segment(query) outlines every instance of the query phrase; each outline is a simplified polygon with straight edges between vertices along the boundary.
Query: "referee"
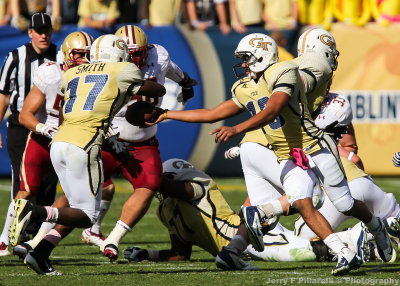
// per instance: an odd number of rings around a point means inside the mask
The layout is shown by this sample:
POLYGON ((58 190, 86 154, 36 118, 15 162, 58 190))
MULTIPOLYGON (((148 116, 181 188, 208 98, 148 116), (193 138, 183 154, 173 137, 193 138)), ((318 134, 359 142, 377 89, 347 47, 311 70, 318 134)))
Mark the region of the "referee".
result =
MULTIPOLYGON (((56 61, 57 49, 56 45, 51 42, 52 32, 52 25, 50 16, 43 13, 35 13, 31 18, 28 33, 31 40, 30 42, 21 46, 9 53, 5 60, 0 72, 0 123, 3 119, 6 111, 9 105, 11 113, 8 119, 7 140, 7 150, 11 162, 12 172, 12 198, 14 199, 20 187, 20 167, 29 130, 19 124, 18 118, 25 99, 31 88, 33 75, 41 64, 50 61, 56 61)), ((57 182, 57 178, 55 174, 49 174, 38 193, 38 203, 42 205, 51 205, 54 199, 57 182)), ((13 219, 8 214, 0 240, 0 257, 1 255, 1 246, 2 242, 8 245, 8 231, 13 219)), ((9 214, 14 205, 12 201, 10 205, 8 213, 9 214)), ((0 136, 0 148, 3 148, 1 134, 0 136)))

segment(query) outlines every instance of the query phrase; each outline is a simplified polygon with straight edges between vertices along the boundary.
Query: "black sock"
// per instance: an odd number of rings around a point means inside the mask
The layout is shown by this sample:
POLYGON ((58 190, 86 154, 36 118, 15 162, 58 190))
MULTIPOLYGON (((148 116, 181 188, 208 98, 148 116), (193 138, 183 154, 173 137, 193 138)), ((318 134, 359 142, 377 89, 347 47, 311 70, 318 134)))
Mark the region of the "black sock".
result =
POLYGON ((38 253, 39 255, 44 256, 48 258, 50 255, 52 251, 55 247, 56 246, 47 240, 46 239, 42 239, 40 243, 35 247, 34 251, 38 253))
POLYGON ((45 221, 47 217, 47 211, 45 207, 40 205, 32 204, 32 211, 31 220, 34 221, 45 221))

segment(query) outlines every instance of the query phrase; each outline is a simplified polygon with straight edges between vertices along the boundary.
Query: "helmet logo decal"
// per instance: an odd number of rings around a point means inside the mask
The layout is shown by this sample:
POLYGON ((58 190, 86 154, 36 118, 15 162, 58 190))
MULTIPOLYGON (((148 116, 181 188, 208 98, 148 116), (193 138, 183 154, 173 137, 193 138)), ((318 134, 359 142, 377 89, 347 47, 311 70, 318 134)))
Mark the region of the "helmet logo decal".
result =
POLYGON ((174 161, 172 165, 173 165, 174 168, 179 169, 192 168, 192 165, 185 163, 187 162, 181 161, 174 161))
POLYGON ((268 50, 268 45, 271 45, 272 47, 272 43, 271 42, 267 42, 263 41, 263 38, 252 38, 249 42, 249 43, 252 47, 261 48, 264 50, 268 50))
POLYGON ((330 47, 332 47, 334 44, 330 36, 325 34, 322 34, 320 37, 321 42, 325 44, 330 47))
POLYGON ((116 45, 119 49, 124 50, 126 45, 124 41, 122 40, 118 40, 116 41, 115 42, 116 45))

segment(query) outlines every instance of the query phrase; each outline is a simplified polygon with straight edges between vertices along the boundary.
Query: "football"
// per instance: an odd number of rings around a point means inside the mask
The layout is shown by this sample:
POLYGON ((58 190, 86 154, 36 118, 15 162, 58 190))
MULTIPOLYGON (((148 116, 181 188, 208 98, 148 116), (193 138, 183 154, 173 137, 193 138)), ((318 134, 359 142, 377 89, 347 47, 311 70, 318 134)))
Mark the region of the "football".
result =
POLYGON ((128 106, 125 116, 126 120, 131 124, 135 126, 144 127, 149 127, 144 123, 147 122, 154 122, 157 120, 160 113, 158 112, 159 108, 157 108, 152 104, 148 102, 144 101, 138 101, 128 106))

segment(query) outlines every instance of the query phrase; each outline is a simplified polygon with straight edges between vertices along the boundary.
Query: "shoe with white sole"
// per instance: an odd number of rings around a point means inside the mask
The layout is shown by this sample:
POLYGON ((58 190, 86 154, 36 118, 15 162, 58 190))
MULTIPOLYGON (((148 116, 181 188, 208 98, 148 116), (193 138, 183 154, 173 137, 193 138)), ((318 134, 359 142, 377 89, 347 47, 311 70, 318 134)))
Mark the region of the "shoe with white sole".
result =
POLYGON ((25 258, 24 263, 26 264, 37 273, 49 276, 56 276, 61 275, 61 273, 56 271, 51 264, 50 260, 48 258, 44 257, 43 257, 33 250, 32 250, 30 251, 29 251, 25 258))
POLYGON ((370 256, 370 248, 368 244, 368 240, 367 236, 368 232, 365 226, 362 222, 355 224, 348 232, 349 242, 348 247, 358 255, 362 261, 363 262, 367 262, 370 256))
POLYGON ((104 248, 103 255, 109 258, 111 263, 117 260, 119 255, 118 247, 116 245, 112 244, 108 244, 104 246, 104 248))
POLYGON ((388 234, 390 238, 395 245, 399 250, 400 246, 400 218, 394 217, 389 217, 382 220, 384 224, 388 234))
POLYGON ((99 247, 100 248, 102 246, 105 239, 105 238, 101 232, 98 234, 97 234, 93 232, 89 229, 84 229, 82 232, 82 241, 87 244, 90 245, 94 245, 99 247))
POLYGON ((348 248, 347 247, 342 249, 340 253, 338 255, 338 261, 337 265, 333 268, 332 273, 334 276, 338 276, 345 275, 351 271, 351 270, 355 270, 359 268, 361 266, 362 262, 361 258, 355 253, 348 248))
POLYGON ((378 229, 374 231, 368 230, 373 234, 377 248, 378 253, 380 258, 385 262, 389 262, 392 258, 393 254, 393 249, 390 238, 383 223, 381 219, 378 218, 379 224, 380 224, 378 229))
POLYGON ((27 200, 23 199, 18 199, 15 203, 15 211, 16 215, 14 220, 11 226, 9 235, 10 245, 15 246, 21 242, 22 237, 21 233, 23 233, 29 223, 33 210, 33 208, 32 203, 27 200))
POLYGON ((30 250, 32 250, 32 246, 27 243, 21 243, 19 244, 13 248, 13 255, 15 255, 19 257, 20 259, 24 259, 30 250))
POLYGON ((0 247, 0 256, 6 256, 11 255, 11 252, 9 248, 9 245, 4 242, 1 242, 0 247))
POLYGON ((263 212, 259 210, 259 208, 255 206, 250 206, 246 207, 241 207, 239 214, 241 221, 245 225, 249 238, 250 242, 254 248, 256 250, 260 252, 264 251, 264 244, 263 237, 264 235, 262 229, 263 223, 268 219, 262 215, 263 212))

